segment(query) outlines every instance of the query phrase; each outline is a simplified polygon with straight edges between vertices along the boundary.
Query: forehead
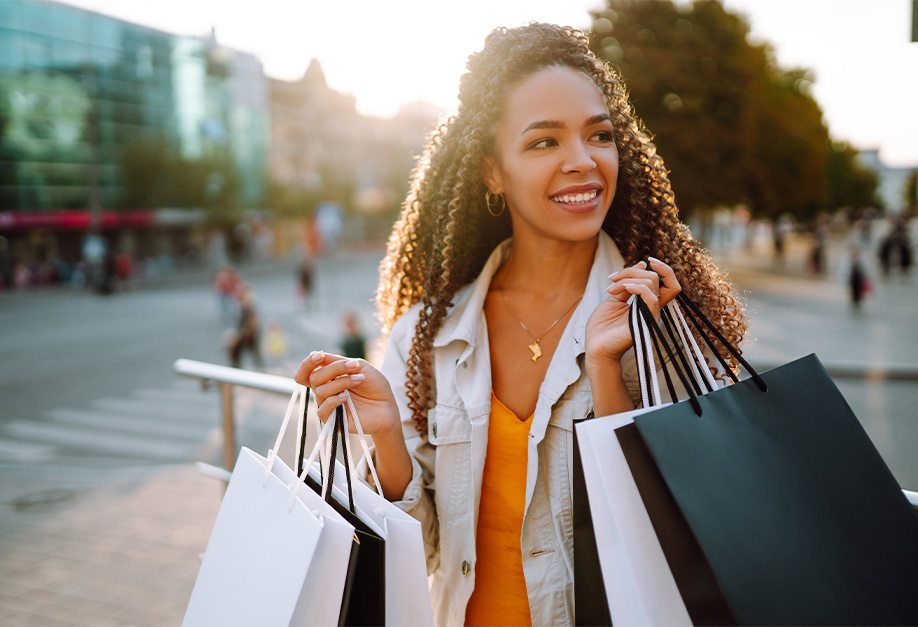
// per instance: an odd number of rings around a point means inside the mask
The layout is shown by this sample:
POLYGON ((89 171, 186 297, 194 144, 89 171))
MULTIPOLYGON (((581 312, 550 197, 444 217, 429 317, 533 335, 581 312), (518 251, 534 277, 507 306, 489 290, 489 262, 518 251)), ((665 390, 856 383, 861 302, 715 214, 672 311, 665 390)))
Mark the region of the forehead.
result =
POLYGON ((608 112, 605 100, 601 91, 591 78, 579 71, 568 67, 546 67, 526 78, 510 91, 505 102, 503 114, 500 125, 501 132, 526 129, 532 123, 543 121, 556 121, 578 126, 593 116, 608 112))

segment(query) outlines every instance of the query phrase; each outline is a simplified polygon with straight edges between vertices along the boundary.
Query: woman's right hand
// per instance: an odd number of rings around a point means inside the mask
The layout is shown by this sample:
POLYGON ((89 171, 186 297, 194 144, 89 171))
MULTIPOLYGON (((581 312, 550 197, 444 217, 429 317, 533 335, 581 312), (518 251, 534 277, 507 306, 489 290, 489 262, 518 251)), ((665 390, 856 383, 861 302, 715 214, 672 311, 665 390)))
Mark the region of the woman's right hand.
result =
MULTIPOLYGON (((363 431, 368 435, 384 436, 402 433, 399 412, 395 399, 388 381, 380 372, 366 361, 313 351, 299 366, 294 377, 297 383, 313 388, 319 419, 324 423, 338 406, 345 405, 348 392, 358 413, 363 431)), ((356 427, 348 412, 349 432, 356 433, 356 427)))

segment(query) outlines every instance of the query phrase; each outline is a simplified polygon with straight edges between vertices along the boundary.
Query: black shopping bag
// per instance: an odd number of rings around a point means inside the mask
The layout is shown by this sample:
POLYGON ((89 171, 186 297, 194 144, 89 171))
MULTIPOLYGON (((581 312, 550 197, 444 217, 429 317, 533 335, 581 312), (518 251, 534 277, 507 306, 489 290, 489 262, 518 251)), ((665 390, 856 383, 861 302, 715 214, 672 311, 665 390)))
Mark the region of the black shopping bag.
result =
MULTIPOLYGON (((342 442, 342 449, 344 456, 344 467, 347 474, 348 502, 344 503, 334 496, 331 487, 326 491, 325 501, 350 524, 354 526, 354 540, 339 620, 339 626, 372 626, 385 624, 385 540, 355 513, 346 445, 342 442)), ((346 437, 343 408, 338 406, 334 420, 335 424, 332 434, 330 459, 328 459, 328 472, 332 474, 326 479, 329 486, 334 485, 334 474, 338 436, 346 437)), ((303 481, 318 494, 322 494, 322 482, 308 473, 303 481)), ((301 442, 297 463, 297 472, 303 477, 303 442, 301 442)), ((306 415, 304 406, 302 434, 305 439, 306 427, 306 415)))
MULTIPOLYGON (((670 361, 692 398, 633 417, 638 438, 615 432, 621 441, 632 439, 623 449, 637 485, 690 614, 684 575, 681 583, 668 536, 679 535, 678 524, 665 532, 664 523, 683 522, 681 546, 706 561, 718 585, 707 598, 716 602, 720 594, 739 624, 918 624, 918 518, 858 420, 814 354, 760 375, 743 363, 754 377, 698 397, 670 350, 670 361), (661 479, 670 493, 660 489, 661 479)), ((742 359, 693 304, 681 295, 679 299, 696 328, 706 325, 730 352, 742 359)), ((636 302, 653 336, 663 335, 640 301, 636 302)))
POLYGON ((634 423, 703 553, 740 624, 918 624, 918 518, 858 420, 814 354, 760 375, 767 385, 765 393, 749 379, 700 397, 701 416, 687 403, 679 403, 636 417, 634 423))

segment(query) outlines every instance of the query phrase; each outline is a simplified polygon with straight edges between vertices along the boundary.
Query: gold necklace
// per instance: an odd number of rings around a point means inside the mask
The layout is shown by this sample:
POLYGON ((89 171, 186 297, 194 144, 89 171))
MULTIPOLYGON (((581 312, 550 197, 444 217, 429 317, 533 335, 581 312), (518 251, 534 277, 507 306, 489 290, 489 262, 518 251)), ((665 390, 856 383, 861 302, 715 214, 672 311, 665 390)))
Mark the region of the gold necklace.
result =
POLYGON ((498 287, 510 312, 520 325, 533 340, 534 338, 534 343, 527 346, 533 355, 531 359, 535 363, 542 355, 542 350, 540 344, 541 338, 548 334, 582 299, 582 295, 556 320, 542 333, 537 337, 529 330, 516 313, 510 304, 502 287, 498 287))

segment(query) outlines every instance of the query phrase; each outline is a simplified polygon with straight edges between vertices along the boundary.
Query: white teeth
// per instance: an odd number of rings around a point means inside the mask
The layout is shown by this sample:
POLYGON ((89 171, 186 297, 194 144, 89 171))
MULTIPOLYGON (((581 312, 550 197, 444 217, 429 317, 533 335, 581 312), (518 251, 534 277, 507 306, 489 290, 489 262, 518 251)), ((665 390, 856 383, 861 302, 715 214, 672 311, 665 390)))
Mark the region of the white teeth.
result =
POLYGON ((569 204, 574 204, 588 202, 594 199, 598 194, 598 190, 591 190, 585 193, 562 195, 564 196, 557 196, 552 198, 554 201, 569 204))

